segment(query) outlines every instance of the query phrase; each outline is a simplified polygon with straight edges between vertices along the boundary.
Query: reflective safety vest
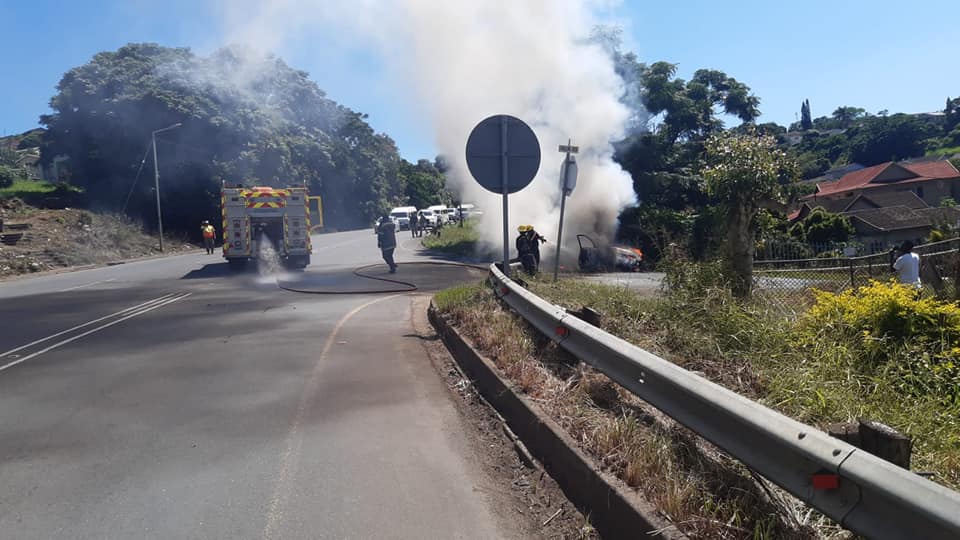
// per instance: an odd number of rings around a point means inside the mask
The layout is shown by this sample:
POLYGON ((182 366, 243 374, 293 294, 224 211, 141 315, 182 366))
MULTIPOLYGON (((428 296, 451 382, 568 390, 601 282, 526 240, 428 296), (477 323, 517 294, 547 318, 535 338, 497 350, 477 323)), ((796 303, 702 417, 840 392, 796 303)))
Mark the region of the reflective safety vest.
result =
POLYGON ((211 225, 202 226, 202 230, 203 238, 207 239, 211 239, 215 238, 215 228, 211 225))

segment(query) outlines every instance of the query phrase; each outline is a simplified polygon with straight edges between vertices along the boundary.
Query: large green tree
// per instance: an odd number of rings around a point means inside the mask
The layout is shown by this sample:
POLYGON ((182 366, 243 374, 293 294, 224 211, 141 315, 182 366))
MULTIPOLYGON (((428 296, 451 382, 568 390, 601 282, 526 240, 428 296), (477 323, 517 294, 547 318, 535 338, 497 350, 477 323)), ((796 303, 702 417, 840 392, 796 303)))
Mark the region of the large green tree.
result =
MULTIPOLYGON (((193 231, 197 220, 218 214, 220 182, 281 186, 305 184, 325 198, 326 223, 339 228, 364 227, 403 190, 397 174, 400 158, 392 139, 376 132, 367 124, 365 116, 333 102, 303 71, 295 70, 276 57, 238 48, 221 49, 203 58, 184 48, 169 48, 154 44, 130 44, 115 51, 98 53, 87 63, 65 73, 50 104, 53 112, 40 118, 48 129, 44 136, 43 158, 46 163, 61 155, 69 156, 72 182, 85 189, 93 205, 120 209, 129 190, 152 131, 180 122, 181 128, 158 134, 157 141, 165 219, 171 226, 193 231)), ((150 182, 141 181, 134 191, 130 208, 152 221, 150 182)))
POLYGON ((739 135, 728 133, 719 133, 706 141, 706 165, 703 171, 707 193, 725 209, 727 234, 725 259, 730 273, 734 293, 739 296, 748 296, 751 290, 753 265, 756 243, 757 213, 764 208, 783 208, 789 184, 797 178, 797 165, 778 146, 774 137, 759 135, 739 135))

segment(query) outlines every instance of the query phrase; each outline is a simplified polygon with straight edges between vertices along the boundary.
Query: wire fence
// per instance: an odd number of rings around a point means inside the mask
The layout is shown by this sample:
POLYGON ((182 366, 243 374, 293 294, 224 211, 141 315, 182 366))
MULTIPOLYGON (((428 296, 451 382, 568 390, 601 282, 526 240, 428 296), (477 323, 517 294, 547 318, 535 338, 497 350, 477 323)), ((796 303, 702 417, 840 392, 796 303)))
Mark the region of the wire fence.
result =
MULTIPOLYGON (((767 307, 788 316, 804 311, 813 303, 815 290, 837 293, 868 284, 870 280, 884 281, 897 278, 891 266, 894 261, 892 251, 860 257, 774 260, 761 260, 754 263, 753 286, 754 298, 767 307)), ((960 238, 915 247, 913 251, 921 256, 921 279, 924 294, 947 300, 960 301, 960 238)))

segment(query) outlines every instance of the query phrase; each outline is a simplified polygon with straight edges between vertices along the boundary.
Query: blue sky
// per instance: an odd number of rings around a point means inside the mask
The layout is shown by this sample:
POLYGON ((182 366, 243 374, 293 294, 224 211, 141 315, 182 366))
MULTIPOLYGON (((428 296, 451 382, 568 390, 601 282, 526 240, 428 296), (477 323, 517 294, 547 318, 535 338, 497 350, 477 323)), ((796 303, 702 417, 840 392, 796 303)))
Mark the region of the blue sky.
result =
MULTIPOLYGON (((714 0, 626 1, 614 13, 625 25, 626 46, 647 62, 662 60, 677 63, 684 78, 700 67, 719 69, 749 85, 761 99, 762 120, 785 124, 794 121, 803 99, 809 99, 814 116, 827 114, 840 105, 860 106, 871 112, 921 112, 942 109, 946 97, 960 95, 960 69, 956 69, 960 46, 955 39, 956 0, 869 0, 797 1, 741 0, 721 3, 714 0)), ((0 74, 0 134, 18 133, 36 126, 61 75, 70 68, 84 63, 99 50, 113 50, 131 41, 151 41, 170 46, 188 46, 204 54, 221 44, 225 29, 208 4, 198 0, 87 0, 80 2, 65 0, 0 1, 0 74)), ((334 100, 370 115, 371 125, 395 138, 405 158, 432 157, 436 152, 429 130, 403 102, 403 92, 382 85, 383 69, 377 58, 364 52, 322 54, 315 51, 334 50, 312 42, 310 49, 292 44, 276 52, 296 68, 306 70, 334 100)))

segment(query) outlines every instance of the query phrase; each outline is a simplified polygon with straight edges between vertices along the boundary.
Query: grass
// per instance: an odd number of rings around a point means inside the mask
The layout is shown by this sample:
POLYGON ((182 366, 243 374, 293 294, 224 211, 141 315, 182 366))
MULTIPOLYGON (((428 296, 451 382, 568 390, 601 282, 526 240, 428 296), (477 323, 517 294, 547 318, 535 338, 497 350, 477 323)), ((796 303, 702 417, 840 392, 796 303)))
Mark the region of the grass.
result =
MULTIPOLYGON (((960 399, 930 381, 937 369, 953 369, 954 359, 937 363, 935 352, 880 342, 886 363, 866 363, 862 339, 810 320, 806 313, 815 300, 809 292, 798 293, 790 317, 766 303, 761 290, 748 305, 734 300, 723 287, 693 283, 657 298, 640 297, 622 288, 571 280, 552 281, 529 278, 529 288, 543 298, 568 308, 591 307, 603 313, 602 328, 702 376, 803 422, 823 428, 830 423, 867 418, 885 423, 914 438, 913 470, 934 472, 933 480, 951 488, 960 488, 960 399)), ((691 536, 715 538, 798 538, 831 537, 838 529, 790 497, 778 502, 757 491, 757 485, 747 472, 604 377, 576 364, 502 307, 485 287, 460 287, 436 295, 437 305, 500 367, 503 373, 550 412, 599 463, 638 490, 691 536)))
POLYGON ((23 202, 33 207, 42 208, 48 207, 61 208, 68 206, 75 207, 83 206, 85 197, 82 189, 66 184, 52 184, 43 180, 29 179, 19 179, 10 186, 0 189, 0 200, 8 200, 19 199, 23 202))
MULTIPOLYGON (((601 467, 637 490, 682 531, 694 538, 816 538, 814 528, 797 518, 800 512, 768 496, 766 490, 741 466, 721 456, 719 452, 589 367, 577 364, 568 354, 521 322, 515 315, 503 309, 486 285, 459 286, 436 294, 436 306, 523 392, 555 419, 601 467)), ((657 300, 640 298, 619 288, 565 280, 557 284, 533 279, 530 284, 539 295, 563 299, 570 307, 586 304, 604 312, 603 328, 656 348, 657 340, 646 340, 650 323, 658 308, 657 300)))
POLYGON ((462 228, 458 225, 448 225, 442 228, 439 235, 431 235, 425 236, 422 242, 425 247, 431 250, 448 255, 461 256, 471 255, 475 252, 479 236, 475 221, 467 220, 462 228))
POLYGON ((956 146, 954 147, 950 147, 940 148, 927 152, 928 157, 931 155, 936 156, 950 156, 956 154, 960 154, 960 146, 956 146))
POLYGON ((26 179, 19 179, 10 186, 5 188, 0 188, 0 197, 8 198, 11 197, 28 198, 32 195, 39 195, 51 193, 56 190, 56 186, 47 182, 42 180, 26 179))

